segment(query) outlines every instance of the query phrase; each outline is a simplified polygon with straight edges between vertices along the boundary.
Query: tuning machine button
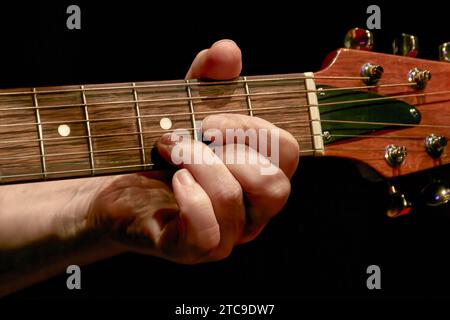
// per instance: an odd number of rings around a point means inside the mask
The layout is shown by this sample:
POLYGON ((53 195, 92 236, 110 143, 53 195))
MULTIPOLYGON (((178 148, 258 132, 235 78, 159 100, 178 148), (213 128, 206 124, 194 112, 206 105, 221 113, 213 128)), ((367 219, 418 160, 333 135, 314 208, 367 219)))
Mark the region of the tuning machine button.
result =
POLYGON ((392 167, 399 167, 404 161, 407 155, 407 150, 405 146, 398 146, 391 144, 392 145, 388 145, 385 149, 385 153, 384 157, 388 164, 392 167))
POLYGON ((425 139, 425 147, 427 152, 431 157, 436 159, 440 157, 445 149, 447 145, 447 140, 445 136, 440 135, 430 134, 425 139))
POLYGON ((442 61, 450 62, 450 42, 446 42, 439 46, 439 60, 442 61))
POLYGON ((394 39, 392 46, 393 46, 393 53, 397 55, 407 56, 412 57, 417 57, 419 48, 418 43, 418 39, 416 36, 408 34, 402 33, 399 38, 394 39))
POLYGON ((408 72, 407 78, 410 83, 415 83, 417 89, 421 89, 425 87, 428 81, 431 80, 431 72, 427 70, 423 70, 416 67, 415 67, 408 72))
POLYGON ((427 205, 435 207, 440 206, 449 202, 450 200, 450 188, 446 186, 439 181, 436 181, 429 184, 422 190, 422 194, 427 205))
POLYGON ((383 67, 379 65, 375 65, 370 63, 365 63, 361 68, 360 73, 361 77, 362 77, 366 78, 362 81, 367 85, 373 85, 377 83, 380 79, 384 71, 383 67))
POLYGON ((344 47, 347 48, 362 50, 370 51, 373 47, 373 37, 372 33, 368 30, 360 28, 354 28, 349 30, 345 36, 344 41, 344 47))
POLYGON ((395 188, 392 184, 389 188, 389 201, 386 213, 388 217, 393 218, 401 216, 409 213, 412 208, 412 204, 409 202, 404 194, 395 188))

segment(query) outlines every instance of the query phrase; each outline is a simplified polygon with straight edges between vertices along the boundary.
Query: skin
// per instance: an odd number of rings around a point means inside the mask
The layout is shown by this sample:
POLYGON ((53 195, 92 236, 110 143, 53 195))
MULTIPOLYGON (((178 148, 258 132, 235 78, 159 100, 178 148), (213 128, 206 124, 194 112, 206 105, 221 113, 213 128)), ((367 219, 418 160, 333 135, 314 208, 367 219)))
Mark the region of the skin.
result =
MULTIPOLYGON (((273 216, 284 207, 290 192, 290 179, 297 167, 299 148, 295 139, 287 132, 280 129, 280 163, 272 175, 260 175, 261 164, 226 164, 213 153, 211 149, 201 142, 178 142, 177 147, 183 150, 194 149, 218 161, 212 165, 180 163, 173 172, 145 173, 7 186, 0 186, 0 297, 63 272, 70 264, 84 265, 125 252, 137 252, 164 258, 178 263, 191 264, 225 259, 236 245, 254 239, 273 216)), ((185 78, 207 78, 217 80, 225 80, 237 77, 242 69, 241 51, 232 40, 221 40, 197 54, 185 78)), ((217 129, 224 132, 227 128, 258 129, 270 129, 276 127, 262 119, 230 114, 208 116, 203 123, 203 129, 217 129)), ((157 143, 158 150, 162 157, 170 163, 174 144, 166 134, 157 143)), ((258 151, 246 146, 237 150, 246 156, 257 155, 258 151)))

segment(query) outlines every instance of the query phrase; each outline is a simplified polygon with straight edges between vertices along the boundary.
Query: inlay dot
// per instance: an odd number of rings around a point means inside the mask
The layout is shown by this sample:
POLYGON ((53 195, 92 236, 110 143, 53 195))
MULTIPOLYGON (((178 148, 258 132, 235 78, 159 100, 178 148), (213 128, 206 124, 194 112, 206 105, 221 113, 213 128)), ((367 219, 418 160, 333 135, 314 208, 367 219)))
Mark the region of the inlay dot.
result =
POLYGON ((160 127, 165 130, 169 130, 172 126, 172 122, 169 118, 165 117, 160 120, 160 127))
POLYGON ((58 126, 58 132, 60 136, 65 137, 69 136, 70 134, 70 127, 68 125, 64 124, 58 126))

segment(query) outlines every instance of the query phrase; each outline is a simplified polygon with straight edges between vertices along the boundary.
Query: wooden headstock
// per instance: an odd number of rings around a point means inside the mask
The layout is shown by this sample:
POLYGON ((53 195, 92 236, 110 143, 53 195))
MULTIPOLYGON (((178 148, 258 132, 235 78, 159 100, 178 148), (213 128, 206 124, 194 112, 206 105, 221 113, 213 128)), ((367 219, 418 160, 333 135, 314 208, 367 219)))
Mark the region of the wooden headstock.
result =
MULTIPOLYGON (((326 68, 316 73, 316 88, 324 85, 342 88, 365 86, 361 79, 350 80, 337 77, 358 77, 362 66, 367 63, 383 66, 384 73, 374 88, 362 89, 363 91, 375 93, 383 97, 391 97, 405 102, 419 110, 421 116, 420 123, 408 126, 394 125, 385 129, 327 144, 325 148, 325 155, 351 158, 368 164, 384 176, 390 178, 444 165, 450 163, 450 151, 444 149, 441 155, 433 158, 427 151, 425 145, 425 138, 432 134, 450 138, 450 67, 449 63, 349 49, 340 49, 329 56, 329 63, 326 68), (399 166, 391 166, 386 159, 385 154, 387 145, 403 146, 407 152, 405 160, 399 166), (410 70, 417 67, 421 69, 430 71, 432 76, 424 88, 417 88, 414 84, 410 85, 407 78, 410 70)), ((386 113, 391 111, 386 107, 386 113)))

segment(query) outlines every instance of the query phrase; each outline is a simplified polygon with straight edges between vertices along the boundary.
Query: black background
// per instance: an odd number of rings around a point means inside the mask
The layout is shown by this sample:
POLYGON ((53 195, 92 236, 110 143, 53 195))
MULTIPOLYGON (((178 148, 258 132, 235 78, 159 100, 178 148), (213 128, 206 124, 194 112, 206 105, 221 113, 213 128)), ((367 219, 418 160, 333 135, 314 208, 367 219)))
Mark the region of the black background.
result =
MULTIPOLYGON (((198 266, 181 266, 149 257, 128 254, 82 268, 82 291, 65 290, 65 274, 13 295, 7 300, 110 298, 137 299, 165 314, 172 312, 174 304, 192 301, 198 304, 211 302, 278 303, 286 310, 310 300, 319 301, 353 300, 378 301, 405 299, 450 299, 450 265, 447 261, 450 228, 448 206, 432 210, 418 203, 409 216, 394 220, 385 218, 386 186, 383 182, 374 183, 362 178, 354 165, 346 160, 314 159, 304 158, 293 181, 293 192, 288 206, 255 242, 238 247, 226 261, 198 266), (380 265, 382 273, 382 290, 369 291, 366 287, 366 267, 372 264, 380 265)), ((243 53, 243 75, 318 71, 326 54, 342 45, 344 35, 351 27, 365 27, 367 17, 366 8, 371 2, 345 3, 341 1, 332 3, 299 1, 284 3, 280 1, 247 3, 227 1, 213 2, 156 3, 152 1, 90 2, 59 2, 52 4, 15 3, 12 7, 0 5, 0 86, 5 87, 174 79, 182 79, 196 53, 222 38, 231 38, 237 42, 243 53), (82 14, 82 30, 67 30, 66 25, 66 7, 71 4, 79 4, 82 14)), ((438 1, 418 4, 409 2, 377 3, 381 9, 381 30, 374 30, 375 46, 374 51, 390 53, 393 38, 404 32, 419 36, 420 58, 437 59, 439 44, 450 40, 447 13, 438 1)), ((398 184, 420 188, 424 176, 415 176, 398 184)), ((437 174, 448 177, 448 171, 437 174)))

